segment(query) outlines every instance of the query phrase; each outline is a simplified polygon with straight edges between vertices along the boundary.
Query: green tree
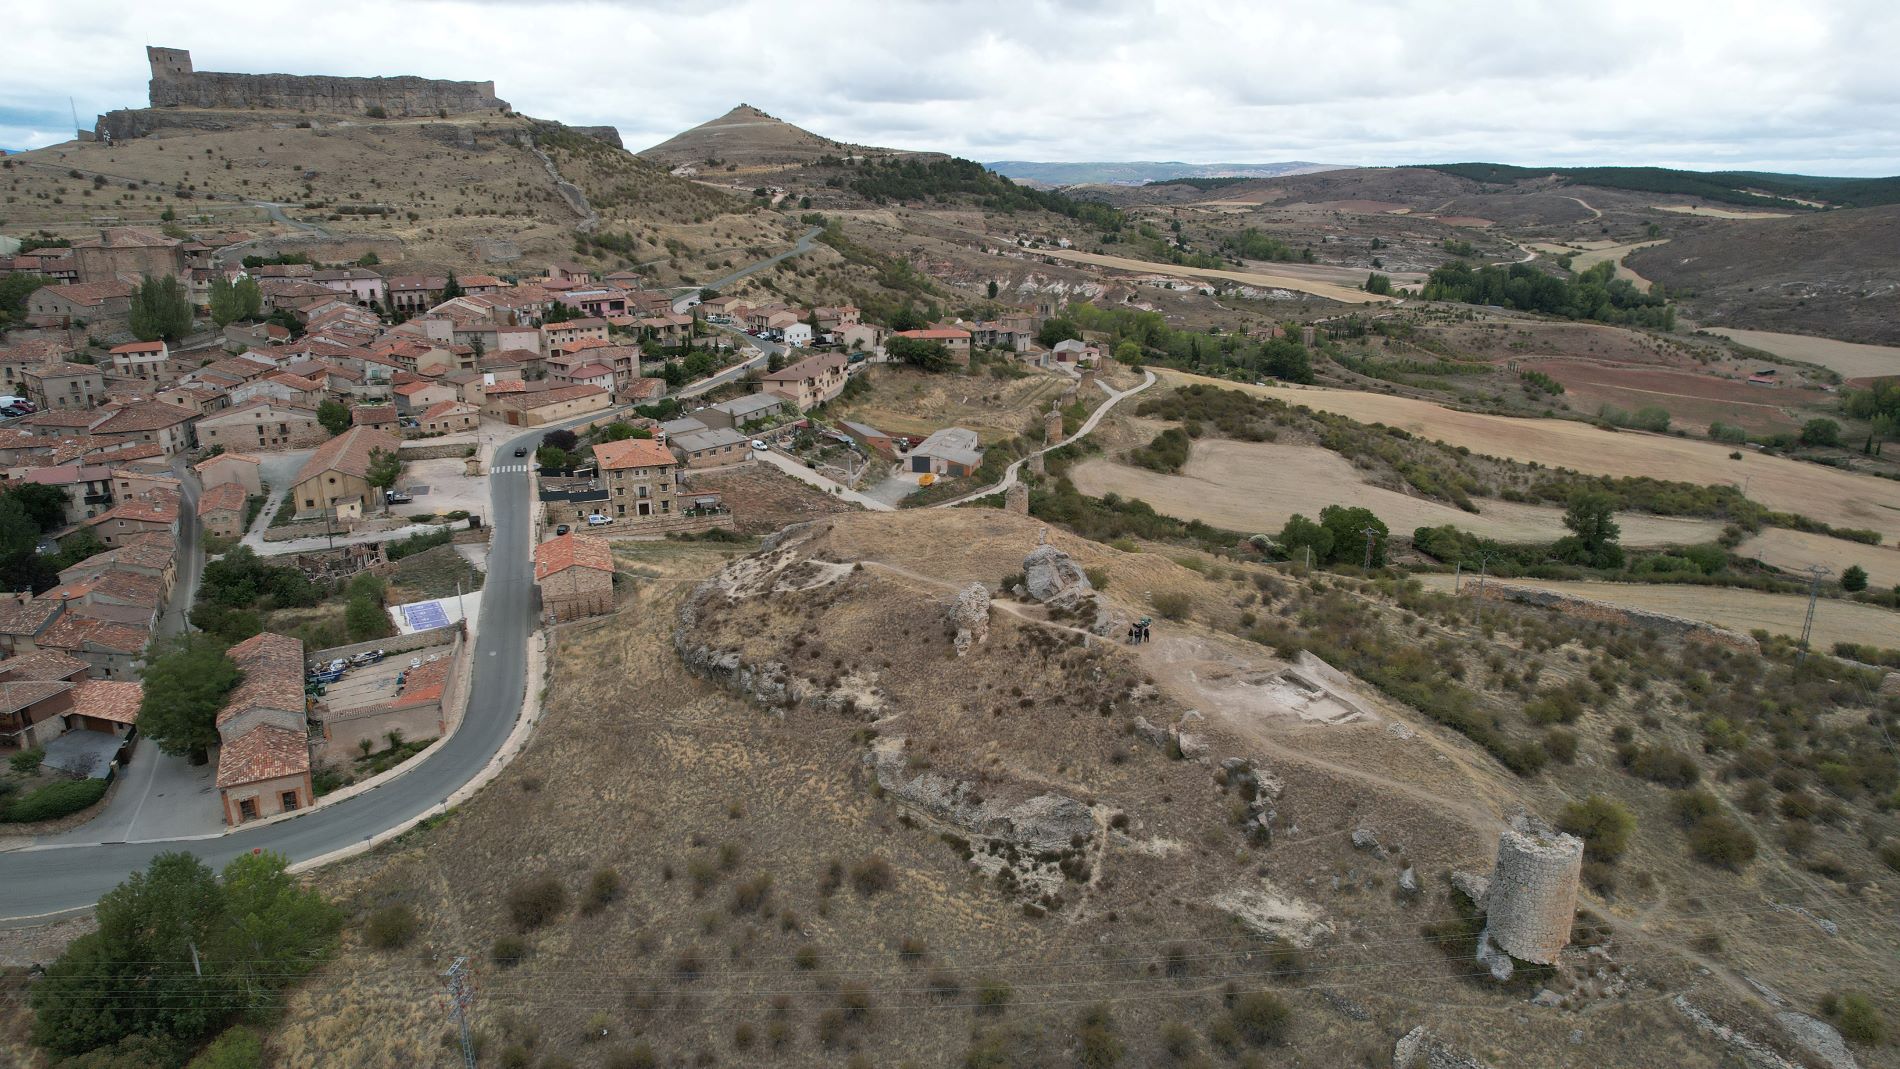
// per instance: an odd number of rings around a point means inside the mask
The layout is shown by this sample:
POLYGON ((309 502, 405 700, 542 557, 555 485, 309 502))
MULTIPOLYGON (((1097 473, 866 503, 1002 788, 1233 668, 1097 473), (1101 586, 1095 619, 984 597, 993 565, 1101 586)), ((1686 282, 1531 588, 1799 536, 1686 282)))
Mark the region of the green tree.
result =
POLYGON ((987 283, 987 296, 991 301, 997 298, 999 291, 998 283, 993 279, 987 283))
POLYGON ((42 531, 16 493, 0 495, 0 583, 10 590, 42 592, 57 584, 57 575, 50 558, 37 553, 42 531))
POLYGON ((211 959, 235 994, 241 1010, 253 1014, 275 1008, 281 988, 291 979, 313 970, 330 947, 343 922, 342 912, 286 871, 287 858, 269 852, 241 854, 226 865, 221 874, 225 903, 224 923, 210 947, 211 959))
POLYGON ((1869 428, 1863 447, 1863 453, 1879 456, 1882 443, 1900 434, 1900 376, 1874 379, 1866 388, 1845 390, 1842 394, 1842 412, 1850 418, 1867 421, 1869 428))
POLYGON ((355 262, 357 266, 366 268, 376 266, 381 263, 380 258, 374 249, 368 251, 355 262))
POLYGON ((211 280, 208 300, 211 319, 221 329, 240 318, 239 300, 236 294, 234 284, 228 276, 220 274, 211 280))
POLYGON ((1860 592, 1866 590, 1869 580, 1868 573, 1860 565, 1851 565, 1843 571, 1840 580, 1840 585, 1843 591, 1851 593, 1860 592))
POLYGON ((1627 808, 1617 801, 1598 795, 1592 795, 1582 801, 1569 804, 1560 814, 1557 825, 1560 830, 1575 835, 1584 841, 1586 854, 1594 860, 1614 862, 1624 853, 1635 828, 1635 820, 1627 808))
POLYGON ((398 452, 377 448, 373 448, 369 454, 365 477, 370 486, 381 489, 386 492, 392 488, 401 477, 404 468, 398 452))
POLYGON ((215 720, 227 696, 242 678, 237 666, 228 658, 225 645, 216 639, 188 634, 178 637, 149 659, 141 671, 143 690, 139 719, 140 732, 151 738, 165 754, 201 757, 219 741, 215 720))
POLYGON ((55 487, 36 483, 17 482, 12 484, 7 493, 20 503, 28 516, 41 532, 54 531, 64 526, 69 500, 64 492, 55 487))
POLYGON ((687 381, 686 371, 677 360, 668 360, 663 363, 661 376, 669 389, 676 389, 685 385, 687 381))
POLYGON ((1833 419, 1817 418, 1808 421, 1803 425, 1799 439, 1801 444, 1811 446, 1840 446, 1840 427, 1833 419))
POLYGON ((264 1069, 262 1044, 256 1032, 247 1026, 239 1025, 225 1031, 188 1064, 187 1069, 264 1069))
POLYGON ((34 292, 52 283, 51 279, 35 273, 17 273, 0 277, 0 334, 25 320, 28 300, 34 292))
POLYGON ((1369 541, 1371 567, 1384 567, 1389 534, 1387 526, 1369 509, 1358 507, 1327 506, 1319 513, 1319 523, 1332 534, 1332 546, 1326 562, 1360 564, 1366 560, 1369 541))
POLYGON ((133 294, 130 313, 130 330, 142 341, 158 340, 175 341, 190 333, 193 320, 188 296, 176 276, 167 274, 159 277, 145 276, 133 294))
POLYGON ((1283 526, 1276 542, 1292 561, 1304 562, 1308 549, 1312 553, 1313 563, 1324 565, 1331 559, 1334 537, 1331 530, 1297 513, 1290 517, 1283 526))
POLYGON ((373 599, 360 594, 351 596, 346 603, 345 614, 345 624, 350 642, 361 642, 384 636, 388 633, 388 621, 382 610, 373 599))
POLYGON ((349 408, 339 401, 332 399, 325 399, 318 405, 317 418, 320 424, 333 436, 342 434, 350 428, 352 420, 349 408))
POLYGON ((263 302, 261 290, 258 281, 248 275, 239 279, 234 285, 233 289, 236 302, 237 318, 244 321, 255 320, 262 314, 263 302))
POLYGON ((1052 348, 1057 344, 1066 340, 1080 340, 1082 336, 1080 327, 1072 320, 1064 317, 1053 317, 1044 321, 1037 335, 1037 342, 1045 348, 1052 348))
POLYGON ((942 343, 920 339, 892 336, 886 343, 887 354, 893 359, 919 368, 927 372, 944 372, 956 365, 948 350, 942 343))
POLYGON ((1369 293, 1384 295, 1388 295, 1392 292, 1391 279, 1386 275, 1374 272, 1369 274, 1367 279, 1362 288, 1369 293))
POLYGON ((444 287, 441 293, 441 299, 445 301, 465 295, 465 291, 459 282, 454 272, 450 271, 447 275, 444 287))
POLYGON ((1598 568, 1617 568, 1623 563, 1623 553, 1619 544, 1620 528, 1613 519, 1615 500, 1606 492, 1585 490, 1576 494, 1571 498, 1563 519, 1564 524, 1573 534, 1558 541, 1552 549, 1559 558, 1570 562, 1598 568))
POLYGON ((1114 358, 1120 363, 1133 367, 1138 367, 1142 361, 1142 349, 1139 343, 1131 339, 1124 339, 1117 344, 1113 351, 1114 358))

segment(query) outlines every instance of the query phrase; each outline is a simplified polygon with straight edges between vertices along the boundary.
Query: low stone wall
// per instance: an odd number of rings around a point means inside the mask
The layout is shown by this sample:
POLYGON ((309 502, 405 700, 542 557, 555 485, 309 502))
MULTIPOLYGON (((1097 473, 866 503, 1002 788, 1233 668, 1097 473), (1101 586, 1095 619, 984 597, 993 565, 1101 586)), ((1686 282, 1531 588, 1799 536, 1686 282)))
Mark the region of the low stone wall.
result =
MULTIPOLYGON (((1687 640, 1698 641, 1746 652, 1760 653, 1759 643, 1751 636, 1703 622, 1655 612, 1624 607, 1543 588, 1522 587, 1491 580, 1483 585, 1483 597, 1489 600, 1507 601, 1550 610, 1572 618, 1621 626, 1639 626, 1687 640)), ((1478 584, 1467 584, 1464 592, 1476 595, 1478 584)))
POLYGON ((267 528, 262 536, 264 541, 277 542, 322 537, 331 534, 341 537, 355 534, 398 529, 409 524, 406 520, 395 517, 374 517, 350 524, 328 523, 322 520, 299 521, 267 528))
POLYGON ((463 624, 458 621, 441 627, 418 631, 410 635, 400 635, 313 652, 307 656, 310 661, 320 663, 339 658, 347 659, 359 653, 380 649, 391 655, 431 646, 447 644, 454 645, 463 635, 463 624))
POLYGON ((594 528, 593 533, 602 534, 611 539, 662 535, 670 533, 694 533, 717 529, 733 530, 736 526, 732 513, 728 512, 710 516, 691 517, 683 516, 641 519, 636 523, 621 524, 617 523, 604 529, 594 528))
POLYGON ((469 455, 471 450, 477 448, 470 442, 432 443, 406 442, 399 447, 398 454, 400 460, 405 461, 448 458, 461 458, 469 455))

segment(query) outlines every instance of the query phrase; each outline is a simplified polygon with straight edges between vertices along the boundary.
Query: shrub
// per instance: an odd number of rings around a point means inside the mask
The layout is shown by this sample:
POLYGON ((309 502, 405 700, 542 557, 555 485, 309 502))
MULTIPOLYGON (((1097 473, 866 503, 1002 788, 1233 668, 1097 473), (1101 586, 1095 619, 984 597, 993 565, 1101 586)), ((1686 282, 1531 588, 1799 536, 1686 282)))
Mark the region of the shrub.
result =
POLYGON ((820 960, 819 952, 815 946, 807 944, 798 948, 794 955, 794 964, 802 971, 810 971, 817 968, 820 960))
POLYGON ((44 756, 44 749, 34 748, 21 751, 12 755, 9 759, 10 766, 17 774, 30 775, 38 771, 42 763, 44 756))
POLYGON ((1546 731, 1543 742, 1544 749, 1554 761, 1564 764, 1574 763, 1578 750, 1578 738, 1575 733, 1562 728, 1552 727, 1546 731))
POLYGON ((1681 792, 1672 799, 1671 806, 1677 818, 1684 826, 1692 827, 1705 819, 1720 814, 1721 808, 1719 800, 1707 789, 1698 789, 1681 792))
POLYGON ((735 915, 760 911, 769 896, 773 880, 770 874, 762 873, 733 887, 730 912, 735 915))
POLYGON ((412 909, 403 903, 380 908, 370 915, 365 925, 365 939, 368 944, 379 949, 394 950, 408 945, 413 939, 419 926, 419 921, 412 909))
POLYGON ((1172 1058, 1178 1061, 1186 1062, 1198 1052, 1198 1036, 1193 1028, 1179 1021, 1170 1021, 1163 1025, 1160 1035, 1162 1050, 1172 1058))
POLYGON ((496 939, 491 947, 491 960, 497 965, 503 968, 511 968, 521 963, 527 955, 529 949, 525 940, 517 936, 505 935, 496 939))
POLYGON ((987 978, 977 984, 976 997, 976 1013, 983 1015, 999 1015, 1004 1012, 1013 995, 1013 990, 1007 982, 999 979, 987 978))
POLYGON ((100 801, 109 785, 105 779, 85 779, 55 782, 27 793, 14 800, 6 809, 4 820, 10 823, 26 823, 57 819, 80 811, 100 801))
POLYGON ((1863 993, 1848 993, 1829 999, 1836 1009, 1828 1015, 1833 1017, 1843 1036, 1853 1042, 1869 1046, 1882 1046, 1887 1040, 1886 1023, 1874 1003, 1863 993))
POLYGON ((1584 841, 1586 855, 1595 861, 1614 862, 1625 852, 1636 823, 1628 809, 1618 802, 1598 795, 1591 795, 1583 801, 1566 806, 1559 816, 1557 826, 1560 830, 1575 835, 1584 841))
POLYGON ((1192 608, 1192 600, 1186 593, 1179 591, 1163 591, 1152 596, 1151 602, 1156 612, 1167 619, 1178 621, 1186 618, 1192 608))
POLYGON ((899 946, 899 955, 901 960, 908 964, 913 964, 922 960, 927 952, 927 944, 923 938, 916 936, 906 936, 901 939, 899 946))
POLYGON ((893 885, 895 878, 894 870, 887 860, 880 855, 873 854, 852 867, 850 874, 852 884, 859 894, 867 897, 889 889, 893 885))
POLYGON ((1119 1063, 1125 1052, 1123 1044, 1115 1034, 1110 1010, 1106 1004, 1095 1004, 1083 1010, 1077 1028, 1077 1038, 1079 1042, 1078 1063, 1086 1069, 1107 1069, 1119 1063))
POLYGON ((1692 852, 1696 858, 1707 863, 1733 869, 1743 868, 1756 857, 1757 843, 1752 834, 1728 816, 1714 815, 1702 819, 1691 829, 1689 836, 1692 852))
POLYGON ((557 878, 551 874, 545 874, 516 885, 508 894, 507 905, 511 919, 518 929, 525 931, 539 927, 558 917, 565 907, 567 897, 565 889, 557 878))
POLYGON ((1653 746, 1634 751, 1628 762, 1631 771, 1643 778, 1669 787, 1681 789, 1695 785, 1700 779, 1700 770, 1692 757, 1671 747, 1653 746))
POLYGON ((605 1069, 657 1069, 658 1059, 650 1043, 645 1040, 640 1040, 631 1047, 613 1051, 608 1054, 604 1061, 605 1069))
POLYGON ((1245 1040, 1255 1046, 1283 1043, 1290 1029, 1291 1011, 1285 1002, 1270 992, 1255 991, 1243 994, 1236 999, 1229 1015, 1234 1025, 1245 1040))
POLYGON ((262 1042, 254 1030, 240 1025, 231 1028, 223 1033, 190 1062, 186 1069, 263 1069, 264 1064, 262 1042))
POLYGON ((617 899, 620 893, 622 882, 616 869, 611 868, 602 868, 594 872, 590 879, 587 891, 581 902, 581 912, 588 914, 596 913, 617 899))

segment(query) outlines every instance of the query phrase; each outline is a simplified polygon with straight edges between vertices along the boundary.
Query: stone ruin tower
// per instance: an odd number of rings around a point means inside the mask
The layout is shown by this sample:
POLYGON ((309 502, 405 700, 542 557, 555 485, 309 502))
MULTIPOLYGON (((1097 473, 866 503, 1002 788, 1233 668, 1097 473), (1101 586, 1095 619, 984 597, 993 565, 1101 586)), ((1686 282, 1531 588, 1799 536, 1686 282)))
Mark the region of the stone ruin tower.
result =
POLYGON ((1052 404, 1051 410, 1044 417, 1045 442, 1052 444, 1060 440, 1063 435, 1063 420, 1062 413, 1056 405, 1052 404))
POLYGON ((187 78, 194 73, 190 51, 183 49, 146 46, 152 81, 170 80, 177 78, 187 78))
POLYGON ((1024 515, 1029 514, 1029 491, 1027 485, 1019 481, 1013 484, 1005 491, 1004 500, 1004 507, 1007 512, 1024 515))
POLYGON ((1559 952, 1568 944, 1576 910, 1584 844, 1577 837, 1557 832, 1541 823, 1520 815, 1501 833, 1496 861, 1482 901, 1486 916, 1486 924, 1480 958, 1493 945, 1517 960, 1553 965, 1559 952))

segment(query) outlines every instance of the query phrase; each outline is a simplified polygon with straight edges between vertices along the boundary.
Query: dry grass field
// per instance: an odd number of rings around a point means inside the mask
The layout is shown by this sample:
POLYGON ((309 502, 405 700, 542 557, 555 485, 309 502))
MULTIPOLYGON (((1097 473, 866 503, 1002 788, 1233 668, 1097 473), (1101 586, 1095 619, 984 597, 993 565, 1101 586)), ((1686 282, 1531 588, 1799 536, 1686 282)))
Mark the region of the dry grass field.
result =
POLYGON ((985 444, 1014 437, 1035 420, 1076 381, 1063 375, 1038 371, 1019 379, 998 379, 985 375, 975 376, 930 374, 897 365, 883 365, 872 371, 870 394, 832 407, 828 413, 834 418, 866 423, 890 434, 926 435, 945 427, 960 426, 975 430, 985 444))
MULTIPOLYGON (((1744 633, 1758 630, 1799 638, 1808 600, 1800 595, 1770 593, 1746 589, 1688 585, 1513 579, 1510 584, 1554 590, 1611 604, 1703 621, 1744 633)), ((1812 639, 1816 647, 1826 649, 1836 642, 1850 642, 1891 649, 1900 643, 1900 613, 1842 600, 1822 600, 1817 608, 1812 639)), ((1454 577, 1435 573, 1418 577, 1430 589, 1449 590, 1454 577)))
MULTIPOLYGON (((1071 469, 1071 479, 1082 492, 1097 496, 1110 492, 1145 501, 1159 512, 1244 533, 1277 532, 1294 512, 1312 517, 1328 504, 1371 508, 1395 533, 1408 536, 1416 527, 1449 524, 1503 541, 1550 541, 1563 536, 1562 508, 1483 500, 1478 514, 1369 484, 1352 464, 1335 453, 1320 447, 1204 438, 1193 443, 1189 461, 1180 474, 1165 474, 1097 457, 1071 469)), ((1691 544, 1715 539, 1723 527, 1718 521, 1625 514, 1618 516, 1626 545, 1641 546, 1691 544)))
POLYGON ((1596 475, 1638 476, 1708 485, 1747 483, 1749 497, 1771 508, 1798 513, 1836 526, 1877 530, 1887 542, 1900 541, 1900 483, 1797 461, 1748 453, 1732 461, 1729 446, 1661 435, 1607 431, 1579 422, 1541 419, 1520 419, 1453 410, 1430 402, 1383 394, 1315 388, 1234 384, 1162 369, 1158 373, 1168 381, 1212 383, 1344 415, 1365 423, 1382 423, 1475 452, 1596 475))
POLYGON ((1235 270, 1194 268, 1056 248, 1040 249, 1037 254, 1122 271, 1212 279, 1222 279, 1247 285, 1292 290, 1347 304, 1381 304, 1389 302, 1391 298, 1336 284, 1285 274, 1235 270))
MULTIPOLYGON (((1878 587, 1900 586, 1900 549, 1891 545, 1873 546, 1821 535, 1794 531, 1783 528, 1765 528, 1758 534, 1740 544, 1735 551, 1740 556, 1758 559, 1766 564, 1790 572, 1800 572, 1814 564, 1820 564, 1830 569, 1837 578, 1849 566, 1860 565, 1868 574, 1871 585, 1878 587)), ((1895 643, 1900 644, 1900 635, 1895 635, 1895 643)))
POLYGON ((1791 359, 1824 366, 1850 379, 1900 375, 1900 347, 1861 344, 1811 336, 1768 331, 1709 327, 1709 332, 1723 336, 1745 345, 1791 359))
POLYGON ((1684 204, 1662 205, 1653 205, 1656 210, 1688 215, 1729 220, 1754 220, 1784 218, 1788 217, 1793 213, 1751 211, 1728 208, 1719 208, 1702 204, 1684 204))

